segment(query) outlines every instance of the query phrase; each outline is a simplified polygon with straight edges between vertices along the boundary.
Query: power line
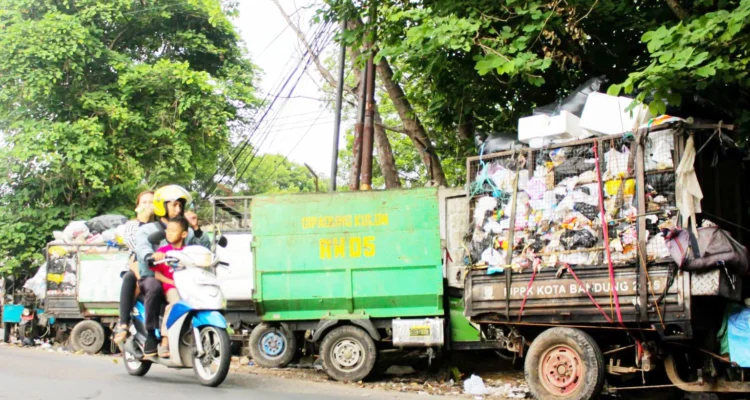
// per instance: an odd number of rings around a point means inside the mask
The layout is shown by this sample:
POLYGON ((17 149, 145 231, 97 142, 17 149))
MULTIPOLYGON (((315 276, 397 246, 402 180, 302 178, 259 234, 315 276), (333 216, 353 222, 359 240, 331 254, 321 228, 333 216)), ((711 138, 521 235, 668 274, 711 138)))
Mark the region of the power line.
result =
MULTIPOLYGON (((232 167, 236 168, 237 165, 241 165, 247 158, 238 163, 238 162, 248 146, 253 135, 257 132, 272 109, 278 97, 286 87, 297 72, 307 56, 309 56, 306 51, 300 58, 297 63, 286 77, 286 79, 282 76, 279 83, 280 87, 276 92, 275 96, 270 100, 271 92, 263 101, 261 107, 265 106, 265 110, 253 129, 246 135, 240 146, 236 148, 227 160, 222 163, 217 170, 214 179, 210 180, 203 186, 201 191, 205 193, 204 195, 208 196, 215 190, 217 185, 226 178, 232 167), (220 178, 216 179, 219 174, 220 178), (209 186, 212 186, 209 191, 209 186)), ((317 36, 324 29, 325 25, 321 25, 316 32, 317 36)))
MULTIPOLYGON (((317 51, 319 52, 328 45, 333 36, 331 32, 325 32, 329 27, 330 24, 324 24, 322 29, 318 29, 317 34, 312 40, 313 46, 313 52, 317 51), (328 37, 324 39, 322 45, 320 42, 320 38, 327 33, 328 37)), ((269 127, 265 129, 265 133, 254 153, 240 174, 235 177, 235 186, 238 181, 242 180, 252 162, 260 151, 263 144, 272 131, 273 123, 274 121, 272 120, 269 127)), ((305 53, 307 56, 307 61, 295 84, 289 92, 290 96, 291 95, 315 56, 315 54, 310 54, 306 49, 305 53)), ((263 154, 260 161, 251 173, 255 172, 265 156, 265 154, 263 154)), ((282 107, 287 104, 288 100, 284 100, 282 103, 282 107)), ((275 135, 271 142, 272 144, 275 140, 275 135)), ((321 113, 325 111, 324 109, 321 113)))
MULTIPOLYGON (((231 158, 231 161, 225 161, 224 166, 219 168, 216 175, 221 175, 220 178, 212 180, 213 186, 210 191, 205 191, 206 196, 210 195, 219 183, 225 179, 229 171, 226 166, 237 166, 235 172, 239 172, 235 178, 235 183, 243 177, 252 162, 255 158, 263 143, 271 130, 266 128, 266 132, 261 139, 258 147, 249 158, 245 157, 238 163, 242 155, 249 144, 251 139, 258 131, 269 114, 273 109, 279 97, 296 74, 303 63, 305 64, 303 71, 309 66, 311 58, 309 52, 305 51, 298 63, 284 81, 280 88, 269 103, 267 97, 264 101, 264 104, 268 104, 265 111, 253 130, 248 134, 246 139, 231 158)), ((313 38, 312 42, 318 45, 323 35, 329 28, 331 24, 321 24, 313 34, 313 38)), ((288 94, 293 92, 301 78, 301 74, 288 94)), ((276 117, 277 119, 280 108, 271 119, 272 120, 268 123, 272 125, 276 117)), ((282 107, 286 104, 287 100, 283 100, 282 107)))
MULTIPOLYGON (((275 175, 279 168, 282 163, 288 160, 288 158, 294 151, 312 129, 312 125, 303 135, 288 154, 280 161, 278 162, 273 171, 259 186, 261 187, 271 179, 275 175)), ((319 117, 323 115, 323 111, 319 115, 319 117)), ((261 165, 259 161, 258 166, 261 165)), ((257 170, 257 165, 256 168, 257 170)))

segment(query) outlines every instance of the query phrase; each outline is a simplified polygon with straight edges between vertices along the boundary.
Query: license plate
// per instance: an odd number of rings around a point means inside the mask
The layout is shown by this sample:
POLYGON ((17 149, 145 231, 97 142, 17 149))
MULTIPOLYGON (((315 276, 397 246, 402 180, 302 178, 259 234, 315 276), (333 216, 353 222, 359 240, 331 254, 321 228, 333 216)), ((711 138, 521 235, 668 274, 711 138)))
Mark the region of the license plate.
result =
POLYGON ((409 334, 412 337, 429 337, 431 334, 431 330, 429 326, 413 326, 415 327, 410 327, 409 334))

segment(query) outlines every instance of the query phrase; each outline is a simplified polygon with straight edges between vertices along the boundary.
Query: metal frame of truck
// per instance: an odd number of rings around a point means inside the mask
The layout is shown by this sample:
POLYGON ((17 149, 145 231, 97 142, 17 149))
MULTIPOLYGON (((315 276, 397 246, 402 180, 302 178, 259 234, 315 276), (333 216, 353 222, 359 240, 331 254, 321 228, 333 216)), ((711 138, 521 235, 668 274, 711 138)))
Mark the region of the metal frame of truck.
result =
MULTIPOLYGON (((81 280, 81 248, 108 248, 107 244, 69 244, 49 243, 46 248, 49 279, 50 248, 56 246, 64 248, 71 253, 75 253, 76 279, 75 294, 71 295, 55 294, 47 294, 45 301, 45 312, 50 316, 55 318, 54 329, 57 339, 61 341, 68 335, 74 348, 93 354, 97 353, 102 350, 111 331, 118 321, 119 313, 119 295, 117 301, 105 302, 95 302, 79 301, 79 291, 81 280)), ((112 251, 102 252, 105 254, 120 253, 124 254, 121 269, 124 269, 128 254, 127 250, 117 249, 112 251)), ((115 273, 111 278, 119 283, 121 281, 120 276, 115 273)))
MULTIPOLYGON (((231 244, 231 234, 252 234, 250 223, 249 206, 253 196, 217 196, 210 199, 212 206, 212 229, 227 235, 231 244)), ((242 343, 242 353, 246 354, 251 329, 261 323, 254 306, 253 300, 242 301, 228 300, 225 315, 233 331, 231 339, 233 343, 242 343)))
MULTIPOLYGON (((525 358, 526 379, 535 397, 543 399, 584 399, 598 396, 604 382, 604 375, 620 380, 619 386, 663 387, 662 382, 688 392, 750 392, 750 383, 745 381, 741 370, 736 382, 704 372, 735 370, 728 361, 710 351, 698 347, 697 339, 711 340, 712 326, 722 317, 725 299, 740 300, 742 281, 719 269, 699 274, 678 270, 674 262, 647 262, 646 253, 646 220, 644 145, 642 141, 630 150, 636 151, 635 170, 636 189, 638 245, 636 263, 614 268, 620 295, 623 320, 620 324, 610 311, 612 290, 589 293, 591 283, 610 287, 606 259, 599 264, 563 270, 563 277, 556 276, 556 269, 541 270, 533 279, 530 271, 518 274, 507 268, 504 275, 489 275, 483 270, 469 270, 465 285, 466 314, 474 323, 479 324, 484 335, 502 342, 505 348, 525 358), (577 289, 577 298, 561 292, 560 287, 577 289), (626 384, 622 378, 640 376, 638 384, 626 384), (666 374, 667 380, 659 380, 658 370, 666 374), (633 282, 620 287, 621 279, 633 282), (661 291, 652 291, 654 286, 661 286, 661 291), (527 297, 527 289, 535 295, 527 297), (661 359, 664 369, 657 367, 661 359), (584 284, 589 290, 581 290, 584 284)), ((577 146, 599 146, 599 158, 612 136, 550 146, 544 149, 525 149, 469 158, 466 163, 469 180, 475 179, 479 161, 489 162, 524 155, 532 161, 540 152, 577 146)), ((676 129, 673 162, 676 169, 685 147, 683 124, 662 127, 676 129)), ((512 197, 516 199, 517 185, 512 197)), ((511 235, 507 242, 514 243, 511 235)))

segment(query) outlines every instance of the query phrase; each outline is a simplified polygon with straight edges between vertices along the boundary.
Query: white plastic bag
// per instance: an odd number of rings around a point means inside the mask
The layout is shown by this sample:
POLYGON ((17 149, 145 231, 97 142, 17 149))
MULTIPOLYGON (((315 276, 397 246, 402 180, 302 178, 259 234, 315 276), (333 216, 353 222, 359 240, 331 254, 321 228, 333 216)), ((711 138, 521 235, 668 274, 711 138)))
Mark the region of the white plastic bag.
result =
POLYGON ((475 375, 473 375, 464 382, 464 393, 466 394, 480 396, 488 394, 488 390, 483 381, 482 378, 475 375))
POLYGON ((482 226, 488 212, 496 208, 498 202, 495 198, 490 196, 486 196, 479 199, 475 208, 474 217, 474 222, 476 226, 482 226))
POLYGON ((85 239, 90 233, 85 221, 74 221, 69 223, 66 227, 63 232, 63 238, 66 243, 70 243, 78 239, 85 239))
POLYGON ((498 266, 504 264, 504 258, 503 254, 491 247, 489 247, 483 251, 481 257, 481 261, 485 262, 491 266, 498 266))
POLYGON ((623 175, 627 173, 629 154, 620 152, 614 149, 612 149, 605 153, 606 167, 606 175, 605 180, 623 175))
POLYGON ((24 289, 31 290, 35 295, 39 299, 44 299, 46 294, 47 288, 47 264, 43 263, 39 268, 36 274, 32 278, 27 280, 23 286, 24 289))

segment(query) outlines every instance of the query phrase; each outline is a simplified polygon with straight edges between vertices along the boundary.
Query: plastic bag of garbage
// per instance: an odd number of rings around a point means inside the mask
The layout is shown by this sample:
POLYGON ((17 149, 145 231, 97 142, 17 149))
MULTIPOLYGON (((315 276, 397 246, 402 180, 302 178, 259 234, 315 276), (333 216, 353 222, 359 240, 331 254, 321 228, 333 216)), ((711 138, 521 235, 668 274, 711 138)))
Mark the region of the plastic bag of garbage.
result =
POLYGON ((480 396, 488 394, 488 390, 483 381, 482 378, 475 375, 473 375, 464 382, 464 393, 466 394, 480 396))
POLYGON ((66 243, 70 243, 80 238, 85 239, 89 235, 90 231, 85 221, 73 221, 67 225, 63 232, 63 239, 66 243))
POLYGON ((567 230, 561 235, 560 240, 565 250, 569 250, 585 248, 593 248, 596 244, 597 240, 591 232, 585 229, 579 230, 567 230))
POLYGON ((586 101, 590 93, 599 92, 603 86, 608 81, 605 75, 589 79, 585 82, 564 99, 533 109, 533 115, 556 115, 563 111, 569 112, 580 118, 582 114, 586 101))
POLYGON ((479 199, 475 208, 474 217, 474 221, 476 226, 482 226, 486 218, 488 213, 497 207, 498 203, 497 199, 490 196, 486 196, 479 199))
POLYGON ((483 252, 481 256, 481 261, 485 262, 490 266, 498 266, 504 264, 504 258, 503 254, 491 247, 483 252))
POLYGON ((44 299, 46 294, 47 288, 47 264, 43 263, 39 268, 36 274, 32 278, 27 280, 22 288, 32 291, 38 299, 44 299))
POLYGON ((738 312, 734 312, 728 319, 728 343, 730 357, 732 361, 745 368, 750 367, 750 346, 747 345, 750 341, 750 309, 744 308, 738 312))
POLYGON ((105 242, 115 241, 116 239, 117 232, 117 228, 111 228, 101 233, 101 237, 104 242, 107 243, 105 242))
POLYGON ((479 133, 475 136, 475 144, 477 149, 477 153, 490 154, 510 150, 517 149, 525 146, 524 144, 517 140, 517 133, 513 132, 494 132, 489 134, 479 133))
POLYGON ((90 219, 86 224, 88 228, 91 232, 97 233, 101 233, 113 228, 114 228, 127 222, 127 218, 122 215, 103 215, 90 219))

